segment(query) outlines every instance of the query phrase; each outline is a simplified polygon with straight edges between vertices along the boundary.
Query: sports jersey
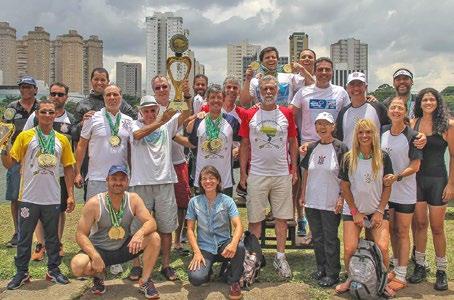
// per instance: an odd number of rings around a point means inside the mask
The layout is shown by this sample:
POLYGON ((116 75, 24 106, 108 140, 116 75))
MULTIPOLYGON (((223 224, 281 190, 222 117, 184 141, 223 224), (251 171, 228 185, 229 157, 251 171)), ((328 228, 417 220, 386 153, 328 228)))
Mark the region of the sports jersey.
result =
POLYGON ((25 202, 43 205, 61 204, 60 193, 59 171, 60 164, 64 167, 70 166, 74 164, 75 160, 70 143, 67 137, 55 131, 55 155, 57 159, 57 164, 52 167, 40 167, 37 160, 40 153, 40 149, 38 139, 35 128, 33 128, 22 132, 18 135, 10 151, 11 157, 21 164, 21 185, 19 193, 19 200, 25 202))
MULTIPOLYGON (((293 86, 292 82, 293 74, 283 73, 277 73, 278 85, 278 95, 276 101, 277 105, 285 106, 289 105, 293 98, 293 86)), ((250 86, 249 90, 250 94, 253 98, 254 103, 262 102, 260 94, 259 85, 259 78, 253 78, 250 83, 250 86)))
MULTIPOLYGON (((172 161, 173 165, 177 165, 186 162, 186 156, 184 152, 184 146, 172 140, 172 150, 171 148, 172 154, 172 161)), ((159 104, 160 109, 159 112, 158 117, 161 117, 167 108, 166 106, 163 106, 159 104)), ((172 118, 178 119, 181 113, 177 112, 172 118)), ((183 128, 181 127, 179 128, 178 129, 178 133, 182 135, 183 133, 183 128)))
POLYGON ((292 111, 285 107, 278 106, 275 110, 266 111, 261 108, 247 110, 246 116, 241 125, 239 135, 244 138, 249 138, 251 147, 251 164, 249 173, 262 176, 282 176, 290 174, 289 170, 288 143, 288 139, 296 137, 297 133, 292 111))
MULTIPOLYGON (((417 132, 407 126, 405 128, 400 134, 394 136, 391 132, 391 125, 384 127, 384 131, 381 137, 381 149, 387 152, 390 156, 395 174, 399 174, 408 167, 412 160, 421 160, 423 157, 423 152, 414 146, 413 142, 418 134, 417 132)), ((389 201, 391 202, 403 204, 412 204, 416 203, 416 173, 409 176, 403 177, 401 181, 393 182, 391 195, 389 201)))

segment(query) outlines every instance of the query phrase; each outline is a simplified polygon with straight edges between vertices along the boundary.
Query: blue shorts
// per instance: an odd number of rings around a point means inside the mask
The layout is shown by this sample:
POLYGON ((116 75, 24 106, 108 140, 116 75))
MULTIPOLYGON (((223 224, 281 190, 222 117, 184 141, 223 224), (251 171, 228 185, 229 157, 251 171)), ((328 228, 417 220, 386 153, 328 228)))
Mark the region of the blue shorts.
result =
POLYGON ((18 200, 20 185, 20 164, 18 163, 14 163, 12 167, 7 171, 6 176, 6 192, 5 199, 11 201, 16 201, 18 200))

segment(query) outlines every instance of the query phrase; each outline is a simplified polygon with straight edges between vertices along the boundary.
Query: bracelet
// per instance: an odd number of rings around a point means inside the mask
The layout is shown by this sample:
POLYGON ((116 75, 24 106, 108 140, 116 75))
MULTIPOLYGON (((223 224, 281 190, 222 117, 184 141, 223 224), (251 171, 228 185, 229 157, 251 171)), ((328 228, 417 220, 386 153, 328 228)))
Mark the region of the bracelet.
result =
POLYGON ((357 213, 358 215, 358 210, 355 208, 351 209, 350 209, 352 217, 353 215, 354 217, 357 213))
POLYGON ((377 209, 376 212, 381 213, 379 214, 384 215, 384 211, 383 211, 379 209, 377 209))

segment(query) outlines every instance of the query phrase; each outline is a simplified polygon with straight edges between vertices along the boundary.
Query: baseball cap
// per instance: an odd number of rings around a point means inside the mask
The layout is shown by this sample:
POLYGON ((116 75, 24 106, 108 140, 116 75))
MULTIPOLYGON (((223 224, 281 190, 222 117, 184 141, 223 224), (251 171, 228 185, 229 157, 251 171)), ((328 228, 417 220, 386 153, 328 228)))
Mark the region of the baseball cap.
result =
POLYGON ((353 72, 349 74, 347 80, 347 85, 351 82, 357 80, 358 80, 367 84, 367 82, 366 75, 364 73, 360 72, 353 72))
POLYGON ((399 68, 399 69, 395 71, 393 75, 393 79, 394 79, 399 76, 402 75, 407 76, 411 78, 413 81, 413 73, 407 69, 405 68, 399 68))
POLYGON ((128 176, 129 176, 127 168, 125 165, 112 165, 109 170, 108 172, 108 176, 114 175, 115 174, 119 172, 121 172, 128 176))
POLYGON ((140 101, 139 108, 150 106, 153 106, 158 105, 158 104, 154 96, 152 96, 146 95, 148 96, 143 96, 140 101))
POLYGON ((325 120, 333 124, 334 124, 334 119, 331 113, 326 112, 322 112, 318 114, 314 122, 318 121, 319 120, 325 120))
POLYGON ((37 85, 35 80, 32 76, 26 75, 22 77, 18 82, 18 84, 19 86, 23 84, 27 84, 32 85, 36 87, 37 85))

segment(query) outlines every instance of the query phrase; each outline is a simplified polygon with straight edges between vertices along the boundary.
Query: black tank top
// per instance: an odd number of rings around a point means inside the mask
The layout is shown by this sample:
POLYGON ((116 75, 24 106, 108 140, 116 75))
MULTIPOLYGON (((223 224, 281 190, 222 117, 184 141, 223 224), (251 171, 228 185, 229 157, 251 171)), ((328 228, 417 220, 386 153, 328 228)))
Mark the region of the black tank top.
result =
MULTIPOLYGON (((447 177, 447 173, 445 161, 444 157, 448 143, 443 139, 442 135, 436 133, 431 134, 433 135, 427 135, 427 143, 423 149, 423 159, 421 163, 420 169, 418 173, 419 175, 435 177, 447 177)), ((415 125, 414 129, 418 132, 421 119, 422 118, 418 118, 415 125)))

